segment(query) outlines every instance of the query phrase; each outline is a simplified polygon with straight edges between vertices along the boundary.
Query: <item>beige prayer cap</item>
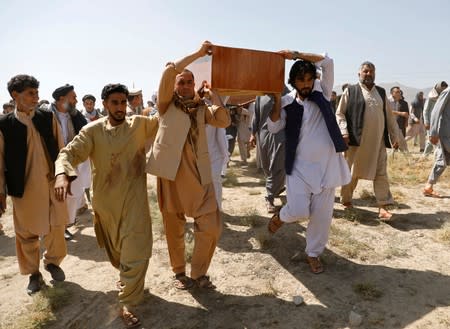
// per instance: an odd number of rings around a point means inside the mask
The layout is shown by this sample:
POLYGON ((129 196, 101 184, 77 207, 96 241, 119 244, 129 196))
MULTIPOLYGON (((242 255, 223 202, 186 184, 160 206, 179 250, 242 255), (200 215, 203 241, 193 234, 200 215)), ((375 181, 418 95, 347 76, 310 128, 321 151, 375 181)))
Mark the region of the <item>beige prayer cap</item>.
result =
POLYGON ((136 96, 142 94, 142 89, 138 89, 132 88, 130 89, 129 90, 129 96, 136 96))

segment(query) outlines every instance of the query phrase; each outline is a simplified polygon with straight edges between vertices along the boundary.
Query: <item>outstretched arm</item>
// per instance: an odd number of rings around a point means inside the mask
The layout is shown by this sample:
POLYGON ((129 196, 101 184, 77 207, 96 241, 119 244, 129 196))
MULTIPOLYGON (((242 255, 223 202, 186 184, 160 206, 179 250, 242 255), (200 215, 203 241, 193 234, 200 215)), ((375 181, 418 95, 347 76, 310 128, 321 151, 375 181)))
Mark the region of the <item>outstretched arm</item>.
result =
POLYGON ((283 55, 285 59, 292 60, 300 59, 308 61, 315 63, 320 61, 324 59, 325 58, 324 56, 319 54, 307 53, 289 50, 282 50, 278 52, 283 55))

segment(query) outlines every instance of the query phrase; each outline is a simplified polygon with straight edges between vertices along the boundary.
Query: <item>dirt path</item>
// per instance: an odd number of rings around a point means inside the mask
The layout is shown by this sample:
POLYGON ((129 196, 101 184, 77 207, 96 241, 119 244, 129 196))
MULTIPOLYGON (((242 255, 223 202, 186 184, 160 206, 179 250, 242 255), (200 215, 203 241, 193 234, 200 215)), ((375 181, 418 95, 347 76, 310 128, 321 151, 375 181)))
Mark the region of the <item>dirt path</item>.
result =
MULTIPOLYGON (((360 328, 391 328, 442 329, 450 327, 450 198, 426 199, 420 193, 422 185, 413 179, 400 184, 392 182, 392 192, 398 204, 394 219, 389 223, 380 223, 376 218, 377 212, 369 183, 361 182, 355 194, 356 211, 347 212, 336 202, 330 242, 323 256, 326 267, 325 274, 313 275, 304 261, 305 233, 306 223, 286 225, 271 239, 265 231, 269 216, 265 211, 263 178, 251 162, 250 167, 240 167, 238 162, 232 162, 224 186, 224 231, 210 269, 210 274, 218 289, 213 292, 181 292, 172 287, 166 245, 154 199, 154 178, 148 178, 154 226, 154 250, 147 275, 145 301, 139 309, 144 328, 300 328, 324 329, 357 328, 349 322, 349 314, 353 311, 362 317, 360 328), (293 296, 300 296, 305 300, 301 306, 295 306, 293 296)), ((115 284, 118 274, 107 261, 104 251, 97 248, 90 213, 83 214, 76 228, 72 228, 76 239, 68 243, 69 254, 62 264, 67 276, 66 282, 31 298, 24 292, 29 279, 19 274, 15 254, 11 210, 1 220, 5 227, 5 235, 0 236, 0 328, 122 328, 122 322, 117 317, 116 291, 115 284), (44 319, 54 319, 44 326, 44 319)), ((438 186, 450 195, 448 171, 438 186)), ((429 161, 416 166, 416 170, 429 170, 429 161)), ((46 282, 51 286, 49 273, 43 271, 46 282)), ((397 182, 407 174, 400 170, 397 182)))

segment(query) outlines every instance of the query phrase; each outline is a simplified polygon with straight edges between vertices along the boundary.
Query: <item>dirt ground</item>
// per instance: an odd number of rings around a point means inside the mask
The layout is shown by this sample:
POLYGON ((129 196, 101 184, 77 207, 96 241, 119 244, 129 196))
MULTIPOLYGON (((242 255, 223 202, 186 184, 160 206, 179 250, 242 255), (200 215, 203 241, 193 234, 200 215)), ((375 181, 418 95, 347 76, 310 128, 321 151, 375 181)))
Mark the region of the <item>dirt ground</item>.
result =
MULTIPOLYGON (((160 218, 155 201, 155 180, 149 176, 149 197, 152 209, 154 232, 153 254, 146 277, 144 301, 138 310, 142 321, 142 328, 303 328, 307 329, 376 328, 441 329, 450 328, 450 176, 448 169, 436 188, 446 195, 442 200, 422 197, 421 190, 432 163, 431 159, 424 161, 417 154, 407 158, 398 155, 390 159, 391 187, 396 203, 393 220, 385 224, 379 221, 370 182, 361 181, 355 193, 355 210, 346 212, 336 200, 329 244, 323 255, 326 271, 319 275, 312 274, 304 260, 306 222, 285 225, 271 238, 266 232, 266 225, 270 216, 266 212, 264 201, 264 179, 252 160, 248 166, 242 166, 234 156, 224 183, 223 219, 224 230, 209 272, 218 290, 210 292, 176 290, 173 286, 166 245, 160 218), (361 316, 362 324, 348 320, 351 311, 361 316), (299 295, 305 302, 297 306, 292 300, 299 295)), ((80 216, 78 224, 70 229, 76 238, 68 243, 68 255, 61 265, 67 275, 66 282, 53 286, 49 273, 41 269, 49 288, 33 297, 28 296, 25 290, 29 278, 19 274, 16 259, 11 204, 7 213, 1 220, 6 234, 0 236, 0 328, 114 328, 124 328, 118 314, 115 283, 119 275, 108 262, 105 252, 97 247, 90 211, 80 216)), ((188 245, 192 246, 191 222, 186 237, 188 245)))

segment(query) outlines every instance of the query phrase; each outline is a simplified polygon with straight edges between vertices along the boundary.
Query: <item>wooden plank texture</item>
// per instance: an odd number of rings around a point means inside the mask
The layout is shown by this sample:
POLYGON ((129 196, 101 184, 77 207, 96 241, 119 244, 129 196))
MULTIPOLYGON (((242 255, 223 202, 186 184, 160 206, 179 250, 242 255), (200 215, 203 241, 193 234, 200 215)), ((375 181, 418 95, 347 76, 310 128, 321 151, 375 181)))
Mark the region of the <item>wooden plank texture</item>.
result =
POLYGON ((268 93, 282 92, 284 85, 284 80, 285 60, 280 54, 273 52, 236 48, 217 46, 212 46, 212 56, 202 57, 187 67, 194 73, 197 88, 201 85, 201 81, 207 80, 210 84, 220 95, 235 96, 241 96, 245 95, 250 96, 262 95, 268 93))

